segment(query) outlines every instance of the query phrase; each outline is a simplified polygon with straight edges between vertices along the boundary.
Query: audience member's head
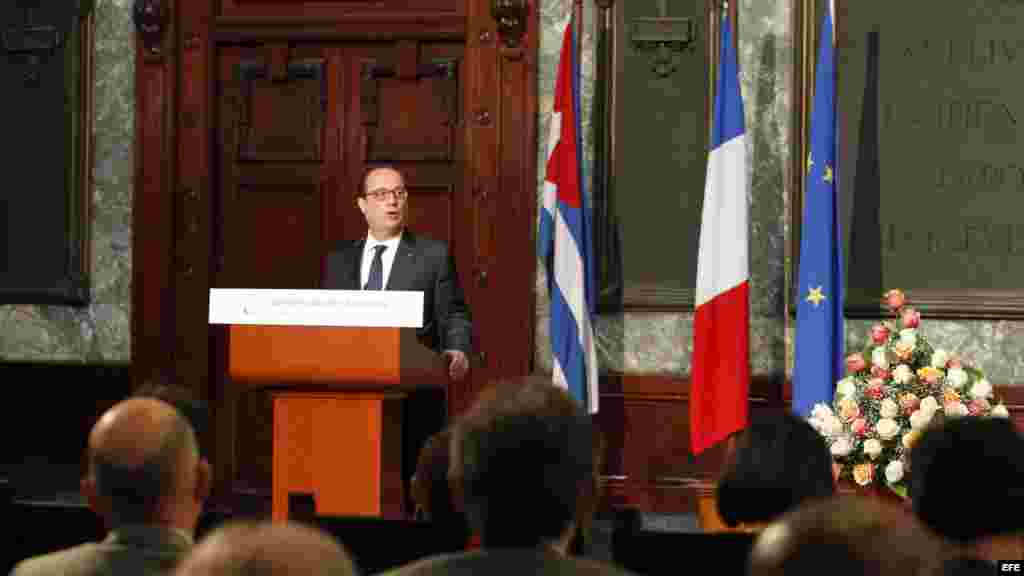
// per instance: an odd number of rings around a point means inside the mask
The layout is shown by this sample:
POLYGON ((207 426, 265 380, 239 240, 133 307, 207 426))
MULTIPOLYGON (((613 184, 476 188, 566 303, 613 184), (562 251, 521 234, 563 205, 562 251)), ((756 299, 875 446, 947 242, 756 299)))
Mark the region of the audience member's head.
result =
POLYGON ((200 542, 177 568, 176 576, 345 576, 358 574, 348 550, 327 534, 312 526, 295 523, 264 522, 231 522, 216 529, 200 542))
POLYGON ((209 413, 206 404, 195 395, 191 389, 173 383, 172 379, 163 374, 156 374, 146 379, 133 393, 132 397, 156 398, 176 407, 189 422, 196 436, 201 456, 207 458, 208 452, 203 442, 208 427, 209 413))
POLYGON ((964 544, 1014 533, 1024 529, 1024 517, 1012 510, 1024 510, 1024 440, 1009 419, 974 417, 964 417, 946 420, 925 431, 912 449, 910 455, 909 490, 915 513, 926 525, 939 534, 957 543, 964 544))
POLYGON ((909 511, 882 499, 848 495, 806 502, 785 514, 761 531, 752 550, 749 575, 756 576, 808 575, 826 573, 832 576, 910 576, 934 574, 941 568, 944 553, 940 541, 918 523, 909 511))
POLYGON ((116 404, 102 415, 91 431, 88 443, 88 472, 82 483, 82 488, 92 507, 113 527, 130 524, 152 524, 192 531, 209 491, 210 481, 209 466, 199 455, 194 432, 185 418, 172 406, 160 400, 149 398, 132 398, 116 404))
POLYGON ((456 425, 452 457, 458 460, 451 472, 461 481, 465 510, 471 526, 484 548, 520 548, 550 545, 564 553, 575 531, 587 522, 595 501, 599 443, 589 416, 567 392, 538 375, 500 383, 483 391, 475 404, 456 425))
POLYGON ((824 438, 804 420, 788 413, 759 416, 738 436, 734 453, 717 487, 717 505, 720 516, 730 526, 768 522, 806 500, 829 497, 835 494, 835 482, 832 457, 824 438))

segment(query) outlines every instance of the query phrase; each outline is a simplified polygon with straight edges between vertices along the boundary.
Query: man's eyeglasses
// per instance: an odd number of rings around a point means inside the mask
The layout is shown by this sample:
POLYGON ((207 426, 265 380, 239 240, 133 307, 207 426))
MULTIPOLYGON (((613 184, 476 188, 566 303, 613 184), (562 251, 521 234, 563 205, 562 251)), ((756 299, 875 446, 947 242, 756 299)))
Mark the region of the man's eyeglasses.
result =
POLYGON ((378 202, 385 202, 393 196, 396 200, 401 201, 406 199, 407 195, 407 190, 403 187, 399 187, 392 189, 385 189, 383 188, 370 191, 365 193, 365 197, 366 197, 378 202))

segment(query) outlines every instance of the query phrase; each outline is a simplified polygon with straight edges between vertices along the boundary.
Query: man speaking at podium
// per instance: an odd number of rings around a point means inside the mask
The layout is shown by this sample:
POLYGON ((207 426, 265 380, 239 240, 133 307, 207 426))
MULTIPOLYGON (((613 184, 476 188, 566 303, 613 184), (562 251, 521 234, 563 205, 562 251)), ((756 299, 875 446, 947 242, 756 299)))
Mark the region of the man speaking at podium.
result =
POLYGON ((327 256, 324 289, 421 291, 424 295, 424 323, 417 333, 433 349, 446 357, 450 377, 458 382, 468 373, 472 339, 471 314, 466 302, 447 243, 415 234, 406 227, 407 207, 407 192, 402 174, 392 167, 377 167, 368 171, 356 196, 357 205, 367 221, 368 231, 366 237, 347 243, 327 256))

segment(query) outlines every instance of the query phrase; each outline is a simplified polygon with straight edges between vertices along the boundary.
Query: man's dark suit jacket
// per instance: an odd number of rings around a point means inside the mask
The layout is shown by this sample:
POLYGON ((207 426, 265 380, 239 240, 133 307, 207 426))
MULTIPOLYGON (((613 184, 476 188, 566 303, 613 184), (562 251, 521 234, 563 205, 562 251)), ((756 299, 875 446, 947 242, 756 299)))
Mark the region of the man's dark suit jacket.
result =
MULTIPOLYGON (((471 317, 447 243, 414 234, 406 228, 399 243, 385 289, 400 291, 420 291, 424 293, 424 315, 422 328, 417 329, 417 334, 429 347, 438 352, 449 349, 460 350, 469 356, 472 348, 472 330, 471 317)), ((365 244, 365 238, 345 243, 328 255, 325 268, 324 289, 360 290, 361 262, 365 244)))

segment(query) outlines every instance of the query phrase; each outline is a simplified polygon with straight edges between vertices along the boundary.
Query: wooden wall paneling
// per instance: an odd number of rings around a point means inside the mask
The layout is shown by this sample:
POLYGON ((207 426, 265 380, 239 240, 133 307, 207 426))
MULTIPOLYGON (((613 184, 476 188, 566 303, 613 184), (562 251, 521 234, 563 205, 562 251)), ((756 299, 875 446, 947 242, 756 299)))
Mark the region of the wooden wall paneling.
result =
POLYGON ((376 22, 407 20, 428 20, 435 19, 440 15, 454 17, 463 16, 464 0, 337 0, 303 1, 299 2, 284 0, 220 0, 218 15, 225 18, 246 19, 259 19, 280 22, 300 19, 325 20, 371 19, 376 22))
MULTIPOLYGON (((596 417, 606 441, 602 482, 605 488, 603 506, 607 508, 636 507, 648 512, 671 512, 688 513, 696 511, 698 496, 710 492, 725 463, 727 444, 723 443, 693 459, 689 453, 689 381, 685 378, 655 375, 649 376, 610 374, 601 378, 601 409, 596 417)), ((781 402, 782 382, 778 379, 756 376, 751 385, 749 405, 752 417, 759 413, 783 409, 781 402)))
POLYGON ((499 376, 526 374, 532 371, 534 355, 535 300, 534 293, 537 260, 535 236, 537 211, 537 86, 539 38, 539 16, 535 9, 526 14, 525 35, 512 43, 509 38, 498 38, 496 44, 498 56, 495 84, 499 85, 498 99, 498 188, 491 204, 495 217, 492 221, 479 225, 492 227, 494 252, 483 263, 488 276, 483 278, 494 301, 491 310, 491 327, 501 329, 500 341, 492 340, 492 347, 506 352, 496 356, 492 370, 499 376))
POLYGON ((474 326, 474 356, 471 360, 471 371, 468 378, 454 387, 449 402, 449 412, 455 415, 465 410, 478 390, 495 375, 494 364, 504 352, 499 349, 497 336, 504 327, 495 326, 495 302, 501 301, 487 276, 493 272, 491 264, 498 251, 493 240, 496 206, 499 201, 498 170, 498 134, 496 128, 499 98, 495 88, 498 84, 498 61, 495 25, 486 2, 468 0, 466 47, 468 77, 463 87, 464 111, 463 123, 467 138, 464 188, 469 191, 472 228, 471 242, 457 253, 465 282, 464 286, 472 306, 474 326))
POLYGON ((152 33, 139 36, 135 56, 136 74, 135 155, 132 224, 133 231, 132 304, 131 322, 133 365, 133 380, 136 384, 156 371, 174 371, 175 302, 173 261, 168 258, 174 239, 174 221, 167 216, 174 213, 172 187, 175 181, 175 166, 165 160, 175 151, 175 106, 173 97, 176 85, 174 0, 162 3, 166 11, 154 15, 148 24, 153 24, 152 33))
POLYGON ((212 18, 210 3, 197 0, 178 0, 178 70, 179 86, 176 109, 181 112, 175 115, 178 146, 176 160, 178 184, 173 191, 175 232, 174 249, 176 335, 175 348, 175 366, 179 383, 188 387, 200 398, 209 398, 208 303, 208 291, 211 285, 210 249, 212 228, 211 199, 212 151, 210 145, 213 124, 211 110, 213 56, 211 52, 210 25, 212 18))

